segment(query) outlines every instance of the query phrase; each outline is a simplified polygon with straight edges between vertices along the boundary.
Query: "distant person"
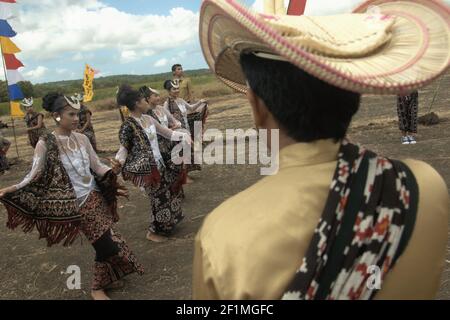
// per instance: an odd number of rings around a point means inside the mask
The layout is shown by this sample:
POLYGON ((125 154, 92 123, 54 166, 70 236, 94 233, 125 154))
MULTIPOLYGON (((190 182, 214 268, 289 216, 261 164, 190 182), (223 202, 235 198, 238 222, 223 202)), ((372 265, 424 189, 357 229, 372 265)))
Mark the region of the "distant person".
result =
POLYGON ((176 64, 172 66, 173 80, 177 81, 179 84, 179 88, 180 92, 179 96, 187 102, 191 104, 194 100, 194 93, 192 84, 191 79, 185 76, 183 68, 181 64, 176 64))
POLYGON ((79 119, 78 127, 76 132, 84 134, 88 137, 95 152, 98 153, 95 132, 92 123, 92 113, 87 106, 83 104, 84 96, 80 94, 75 94, 75 98, 80 102, 81 107, 78 115, 79 119))
POLYGON ((0 120, 0 176, 4 174, 7 174, 9 169, 9 165, 6 156, 9 149, 11 145, 11 142, 5 138, 4 137, 2 131, 2 129, 7 128, 7 125, 5 124, 0 120))
MULTIPOLYGON (((185 100, 187 103, 192 104, 194 103, 194 93, 192 84, 191 79, 185 76, 183 68, 181 64, 176 64, 172 66, 173 78, 174 82, 178 83, 180 94, 179 92, 179 97, 185 100)), ((188 121, 191 129, 191 133, 192 139, 194 136, 194 126, 196 121, 201 121, 203 126, 203 131, 205 130, 205 126, 209 111, 208 110, 208 106, 206 105, 201 112, 190 112, 188 116, 188 121)))
POLYGON ((401 139, 402 144, 416 144, 415 134, 417 134, 418 113, 419 99, 418 91, 413 91, 412 93, 405 95, 398 95, 397 100, 397 108, 399 120, 399 127, 403 135, 401 139))
POLYGON ((36 112, 33 105, 34 101, 32 97, 30 98, 26 98, 20 103, 24 106, 26 110, 26 114, 24 118, 27 127, 27 131, 29 139, 30 144, 34 150, 40 137, 46 134, 46 128, 44 122, 44 114, 36 112))

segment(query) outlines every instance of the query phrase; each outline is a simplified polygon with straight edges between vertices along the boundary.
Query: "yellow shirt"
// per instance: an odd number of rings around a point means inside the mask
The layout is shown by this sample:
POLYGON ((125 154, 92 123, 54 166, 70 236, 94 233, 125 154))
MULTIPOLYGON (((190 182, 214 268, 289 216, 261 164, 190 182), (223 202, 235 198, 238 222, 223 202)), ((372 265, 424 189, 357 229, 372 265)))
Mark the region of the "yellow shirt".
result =
POLYGON ((180 81, 180 97, 186 101, 190 103, 192 103, 194 98, 193 96, 193 92, 192 83, 190 78, 181 78, 180 81))
MULTIPOLYGON (((330 140, 323 140, 313 143, 300 143, 289 146, 280 151, 280 168, 277 175, 265 177, 249 188, 226 201, 213 211, 206 219, 196 238, 193 277, 193 299, 280 299, 300 265, 323 211, 336 165, 339 145, 330 140)), ((420 197, 417 221, 412 237, 406 250, 384 282, 376 298, 433 298, 438 288, 440 277, 444 264, 447 235, 449 204, 447 188, 441 177, 429 166, 422 162, 409 160, 405 162, 414 173, 419 186, 420 197)))

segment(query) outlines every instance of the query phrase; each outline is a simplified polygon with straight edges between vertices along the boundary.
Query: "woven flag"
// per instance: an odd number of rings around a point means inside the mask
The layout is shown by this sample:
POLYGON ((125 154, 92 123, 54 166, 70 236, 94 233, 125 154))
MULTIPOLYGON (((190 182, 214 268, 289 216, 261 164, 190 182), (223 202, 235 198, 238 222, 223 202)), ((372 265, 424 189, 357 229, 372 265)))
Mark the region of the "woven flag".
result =
POLYGON ((0 19, 0 36, 8 37, 12 37, 16 36, 17 33, 15 32, 6 20, 4 20, 0 19))

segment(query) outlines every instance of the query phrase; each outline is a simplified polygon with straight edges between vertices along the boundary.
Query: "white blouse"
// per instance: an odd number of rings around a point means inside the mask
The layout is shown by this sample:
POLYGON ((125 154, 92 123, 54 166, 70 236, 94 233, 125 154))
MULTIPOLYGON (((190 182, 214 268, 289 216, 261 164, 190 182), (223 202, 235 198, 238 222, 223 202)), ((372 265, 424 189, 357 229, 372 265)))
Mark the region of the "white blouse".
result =
MULTIPOLYGON (((102 163, 93 148, 88 138, 82 134, 73 132, 70 137, 58 135, 53 133, 57 139, 60 158, 65 169, 70 179, 78 200, 80 206, 86 201, 90 193, 94 190, 98 190, 95 180, 91 172, 91 170, 101 177, 112 169, 102 163), (84 177, 90 178, 85 181, 84 177)), ((21 183, 15 185, 16 189, 20 189, 26 186, 44 170, 47 153, 46 141, 40 140, 36 146, 31 170, 21 183)))
MULTIPOLYGON (((205 105, 206 104, 200 101, 192 105, 186 102, 184 99, 179 98, 175 100, 175 102, 183 115, 183 119, 185 123, 187 130, 190 130, 187 115, 191 113, 196 112, 198 108, 199 109, 201 109, 197 111, 201 111, 204 107, 205 105)), ((166 111, 170 113, 168 101, 166 101, 163 106, 166 111)))
POLYGON ((167 110, 162 106, 157 106, 154 111, 154 113, 157 117, 162 126, 167 127, 165 128, 170 128, 170 124, 172 127, 176 127, 181 128, 181 123, 173 117, 173 115, 167 110))

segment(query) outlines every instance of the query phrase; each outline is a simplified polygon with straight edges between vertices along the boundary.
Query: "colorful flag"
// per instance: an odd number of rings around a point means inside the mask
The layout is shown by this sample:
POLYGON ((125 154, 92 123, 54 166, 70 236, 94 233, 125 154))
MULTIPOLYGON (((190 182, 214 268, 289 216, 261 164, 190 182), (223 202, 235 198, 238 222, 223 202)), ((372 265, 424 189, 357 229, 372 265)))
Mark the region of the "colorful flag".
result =
POLYGON ((14 54, 4 54, 4 58, 6 67, 8 70, 16 70, 20 68, 20 67, 24 67, 24 66, 21 61, 16 58, 14 54))
POLYGON ((8 37, 12 37, 16 36, 17 33, 15 32, 6 20, 4 20, 0 19, 0 36, 8 37))
POLYGON ((0 19, 3 20, 7 20, 13 17, 12 12, 12 5, 9 3, 0 2, 0 19))
POLYGON ((84 82, 83 86, 84 90, 84 102, 88 102, 92 101, 94 95, 93 86, 94 77, 96 73, 96 70, 95 70, 88 65, 86 64, 84 75, 84 82))
POLYGON ((13 54, 20 53, 21 51, 9 38, 0 36, 0 43, 4 54, 13 54))
POLYGON ((0 2, 11 3, 16 3, 16 1, 14 0, 0 0, 0 2))
POLYGON ((24 99, 24 96, 18 84, 14 84, 12 85, 8 85, 8 89, 9 97, 11 101, 24 99))
POLYGON ((305 11, 306 5, 307 0, 290 0, 287 13, 289 15, 303 15, 305 11))
POLYGON ((8 70, 7 68, 7 74, 8 84, 11 85, 17 84, 19 82, 24 81, 24 80, 21 74, 16 70, 8 70))
POLYGON ((16 118, 23 118, 25 115, 21 108, 20 102, 17 102, 13 101, 10 103, 11 111, 10 109, 11 115, 11 117, 16 118))

